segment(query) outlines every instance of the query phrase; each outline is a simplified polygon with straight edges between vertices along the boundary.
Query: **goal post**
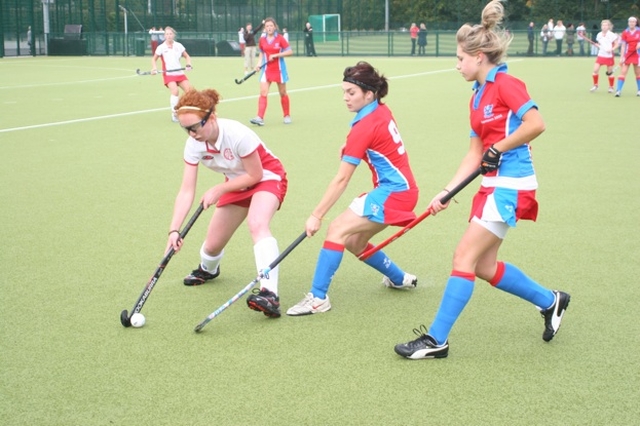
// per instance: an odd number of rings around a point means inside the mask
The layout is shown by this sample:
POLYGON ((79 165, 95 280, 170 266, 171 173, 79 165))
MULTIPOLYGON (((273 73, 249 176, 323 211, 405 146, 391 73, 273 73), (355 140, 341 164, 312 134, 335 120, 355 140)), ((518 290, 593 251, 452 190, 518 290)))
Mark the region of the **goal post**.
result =
POLYGON ((314 38, 314 42, 336 41, 340 40, 341 23, 340 22, 340 14, 324 14, 320 15, 309 15, 309 22, 313 28, 314 38))

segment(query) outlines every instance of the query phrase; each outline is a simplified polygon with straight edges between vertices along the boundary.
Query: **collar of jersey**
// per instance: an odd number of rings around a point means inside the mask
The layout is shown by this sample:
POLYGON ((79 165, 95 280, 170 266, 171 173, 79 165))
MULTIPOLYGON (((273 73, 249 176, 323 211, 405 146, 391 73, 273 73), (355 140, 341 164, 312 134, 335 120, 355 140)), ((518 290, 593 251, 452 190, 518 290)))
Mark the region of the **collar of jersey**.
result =
POLYGON ((351 123, 351 127, 352 127, 359 121, 374 111, 378 108, 379 104, 378 100, 376 100, 362 108, 357 114, 351 123))
POLYGON ((477 80, 472 87, 475 92, 473 106, 474 109, 477 109, 479 104, 482 97, 483 92, 487 82, 495 82, 496 77, 498 73, 506 73, 508 69, 506 62, 498 65, 491 69, 487 75, 485 83, 481 86, 477 80))

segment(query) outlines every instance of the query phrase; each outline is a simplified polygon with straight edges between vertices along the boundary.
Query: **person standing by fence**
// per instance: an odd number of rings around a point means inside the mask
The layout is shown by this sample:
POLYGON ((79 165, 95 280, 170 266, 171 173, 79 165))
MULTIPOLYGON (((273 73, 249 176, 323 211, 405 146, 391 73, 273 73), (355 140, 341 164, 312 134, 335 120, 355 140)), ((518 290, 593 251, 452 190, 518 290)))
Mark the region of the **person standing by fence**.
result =
POLYGON ((244 56, 244 69, 246 75, 253 70, 256 66, 256 48, 257 44, 255 39, 256 33, 257 35, 261 31, 265 21, 263 20, 259 26, 254 30, 251 23, 247 23, 245 27, 243 36, 245 41, 244 56))
POLYGON ((306 56, 317 56, 314 45, 313 34, 313 29, 310 23, 307 22, 303 31, 305 36, 305 44, 306 56))
POLYGON ((419 29, 416 23, 411 23, 409 31, 410 32, 411 46, 411 56, 414 56, 416 52, 416 46, 419 29))
POLYGON ((421 56, 425 56, 426 54, 427 36, 427 31, 425 23, 420 23, 420 25, 418 35, 418 55, 421 56))

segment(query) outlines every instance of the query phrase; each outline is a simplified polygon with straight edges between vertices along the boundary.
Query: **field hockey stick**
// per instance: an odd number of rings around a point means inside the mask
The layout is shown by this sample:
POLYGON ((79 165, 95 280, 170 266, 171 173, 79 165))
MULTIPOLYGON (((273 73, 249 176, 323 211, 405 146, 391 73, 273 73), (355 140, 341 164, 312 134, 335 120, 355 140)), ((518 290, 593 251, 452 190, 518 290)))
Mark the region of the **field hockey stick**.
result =
MULTIPOLYGON (((358 259, 363 261, 366 260, 374 254, 409 231, 431 214, 431 210, 429 209, 417 217, 407 225, 396 233, 379 244, 365 251, 358 256, 358 259)), ((470 183, 480 174, 482 169, 478 168, 444 196, 440 199, 440 203, 445 204, 451 200, 456 195, 470 183)))
POLYGON ((266 268, 260 271, 257 277, 247 285, 239 292, 212 313, 194 328, 194 332, 200 332, 202 328, 245 294, 262 279, 268 277, 269 272, 275 268, 288 254, 306 238, 306 231, 297 237, 295 241, 290 245, 266 268))
MULTIPOLYGON (((172 72, 188 70, 184 67, 182 68, 166 70, 160 70, 156 71, 156 74, 160 74, 172 72)), ((142 71, 139 69, 137 69, 136 72, 139 75, 153 75, 152 71, 142 71)), ((188 68, 192 69, 192 67, 188 68)))
MULTIPOLYGON (((124 327, 128 327, 131 326, 131 316, 135 313, 140 312, 152 290, 175 252, 173 246, 165 255, 141 294, 135 304, 129 316, 127 310, 122 310, 120 317, 121 322, 124 327)), ((184 239, 196 220, 204 209, 203 205, 201 203, 198 208, 180 233, 180 239, 184 239)))
POLYGON ((248 79, 257 73, 258 71, 263 69, 267 63, 266 61, 265 63, 261 65, 259 69, 255 69, 251 72, 247 74, 241 79, 235 79, 235 83, 237 84, 241 84, 248 79))

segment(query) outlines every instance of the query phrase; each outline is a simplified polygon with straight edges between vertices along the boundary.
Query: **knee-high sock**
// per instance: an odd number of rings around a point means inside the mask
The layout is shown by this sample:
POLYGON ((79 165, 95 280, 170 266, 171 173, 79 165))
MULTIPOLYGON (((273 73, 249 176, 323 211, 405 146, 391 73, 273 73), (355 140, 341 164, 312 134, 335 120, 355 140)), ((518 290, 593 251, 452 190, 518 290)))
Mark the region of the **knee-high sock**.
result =
POLYGON ((640 78, 637 78, 636 81, 637 86, 637 90, 640 91, 640 78))
POLYGON ((525 274, 519 269, 513 265, 506 263, 498 262, 498 267, 495 275, 488 283, 499 289, 519 297, 533 304, 542 309, 546 309, 552 305, 555 301, 555 296, 552 291, 543 287, 525 274))
POLYGON ((179 99, 179 97, 174 95, 170 95, 170 105, 172 113, 175 112, 175 107, 178 103, 179 99))
POLYGON ((211 256, 206 253, 204 249, 204 244, 203 244, 200 251, 201 259, 201 263, 200 265, 203 270, 212 274, 216 271, 219 265, 224 254, 224 249, 216 256, 211 256))
POLYGON ((344 253, 344 246, 336 243, 325 241, 319 255, 312 284, 311 292, 316 298, 325 299, 332 279, 340 264, 344 253))
MULTIPOLYGON (((403 283, 404 277, 404 272, 392 261, 382 251, 378 251, 363 262, 385 275, 395 284, 399 285, 403 283)), ((370 242, 366 247, 365 251, 373 247, 373 246, 370 242)))
POLYGON ((258 115, 260 118, 264 118, 267 106, 267 96, 262 96, 262 94, 259 98, 259 102, 258 115))
POLYGON ((450 332, 455 322, 462 312, 472 295, 474 286, 475 275, 453 270, 448 280, 440 306, 435 318, 429 329, 429 334, 440 344, 444 344, 447 340, 450 332))
POLYGON ((608 78, 609 83, 609 87, 613 87, 614 86, 614 82, 615 78, 613 75, 610 75, 608 78))
POLYGON ((288 95, 286 95, 281 97, 281 104, 284 116, 289 116, 290 114, 290 100, 288 95))
MULTIPOLYGON (((274 237, 267 237, 257 242, 254 246, 254 253, 256 265, 258 273, 265 268, 279 256, 279 251, 277 241, 274 237)), ((273 293, 278 294, 278 285, 279 267, 276 267, 268 273, 268 278, 260 279, 261 287, 273 292, 273 293)))
POLYGON ((598 85, 599 77, 599 75, 597 74, 593 74, 592 76, 593 80, 593 84, 596 85, 598 85))
POLYGON ((625 82, 625 78, 624 76, 620 76, 618 77, 617 86, 617 91, 621 91, 625 82))

